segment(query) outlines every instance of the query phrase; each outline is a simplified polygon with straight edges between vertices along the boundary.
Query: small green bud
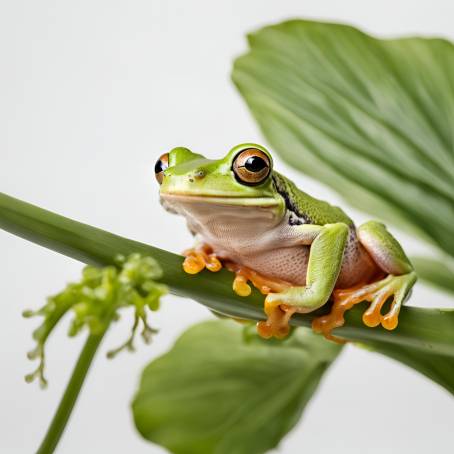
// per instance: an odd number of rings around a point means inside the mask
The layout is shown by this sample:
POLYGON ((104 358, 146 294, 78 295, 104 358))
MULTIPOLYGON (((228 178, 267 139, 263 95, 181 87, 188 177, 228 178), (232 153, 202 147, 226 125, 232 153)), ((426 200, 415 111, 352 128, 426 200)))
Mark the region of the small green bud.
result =
POLYGON ((27 310, 23 312, 23 317, 43 316, 43 322, 33 333, 33 337, 37 344, 36 348, 28 353, 28 359, 39 359, 38 368, 32 373, 25 376, 27 383, 38 379, 42 387, 46 386, 47 382, 44 376, 45 355, 44 350, 47 339, 55 327, 67 312, 73 313, 68 332, 69 337, 75 336, 86 327, 91 334, 100 334, 109 327, 110 323, 120 318, 119 310, 125 307, 134 307, 134 322, 129 338, 119 347, 106 354, 110 359, 123 350, 134 351, 134 339, 140 324, 143 326, 141 336, 145 343, 149 343, 152 337, 157 331, 148 325, 145 307, 153 311, 158 309, 160 297, 166 293, 166 287, 153 281, 163 275, 156 261, 150 257, 142 257, 138 254, 133 254, 127 258, 119 255, 116 259, 119 269, 112 266, 101 268, 86 266, 82 271, 82 276, 80 282, 68 284, 63 291, 47 299, 46 304, 37 311, 27 310))
POLYGON ((25 318, 30 318, 38 314, 35 313, 37 312, 35 312, 31 310, 25 310, 22 312, 22 316, 25 318))

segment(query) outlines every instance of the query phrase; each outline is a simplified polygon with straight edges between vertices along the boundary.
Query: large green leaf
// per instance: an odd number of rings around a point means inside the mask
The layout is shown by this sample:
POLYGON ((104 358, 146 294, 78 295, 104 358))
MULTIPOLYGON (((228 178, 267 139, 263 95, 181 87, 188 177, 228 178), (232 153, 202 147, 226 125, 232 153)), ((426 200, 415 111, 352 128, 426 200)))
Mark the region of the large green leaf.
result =
POLYGON ((325 370, 337 356, 341 348, 304 328, 296 330, 293 336, 283 342, 269 342, 257 340, 245 342, 242 327, 230 321, 211 321, 194 326, 184 333, 169 352, 149 364, 143 373, 139 390, 133 402, 133 412, 136 425, 140 432, 146 439, 164 446, 174 454, 257 454, 265 452, 277 445, 281 439, 294 425, 300 417, 305 405, 315 390, 325 370))
POLYGON ((250 51, 235 61, 233 79, 273 148, 293 166, 333 187, 352 204, 378 217, 401 223, 434 242, 446 252, 454 256, 454 46, 446 40, 438 39, 408 38, 387 40, 376 39, 350 26, 295 20, 265 28, 249 36, 250 51))

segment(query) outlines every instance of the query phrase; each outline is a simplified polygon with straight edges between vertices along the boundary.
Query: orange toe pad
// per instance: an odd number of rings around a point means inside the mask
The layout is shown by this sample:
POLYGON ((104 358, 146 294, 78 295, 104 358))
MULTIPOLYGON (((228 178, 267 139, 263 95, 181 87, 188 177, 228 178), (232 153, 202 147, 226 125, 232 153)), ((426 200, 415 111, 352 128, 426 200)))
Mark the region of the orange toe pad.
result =
POLYGON ((290 330, 289 322, 292 315, 296 312, 296 308, 288 305, 276 303, 270 304, 265 302, 265 312, 267 316, 267 320, 258 322, 257 325, 257 333, 263 338, 268 339, 272 337, 283 339, 289 334, 290 330))
POLYGON ((266 277, 249 268, 230 261, 226 261, 225 266, 228 270, 234 272, 236 276, 233 283, 233 289, 239 296, 248 296, 251 292, 251 288, 248 283, 249 282, 263 294, 267 294, 271 292, 279 293, 280 292, 291 286, 288 282, 282 280, 266 277))
POLYGON ((203 245, 204 246, 189 249, 183 252, 183 255, 186 257, 183 263, 183 268, 186 273, 191 274, 196 274, 206 268, 210 271, 215 272, 219 271, 222 267, 222 265, 220 261, 213 252, 209 246, 203 245))

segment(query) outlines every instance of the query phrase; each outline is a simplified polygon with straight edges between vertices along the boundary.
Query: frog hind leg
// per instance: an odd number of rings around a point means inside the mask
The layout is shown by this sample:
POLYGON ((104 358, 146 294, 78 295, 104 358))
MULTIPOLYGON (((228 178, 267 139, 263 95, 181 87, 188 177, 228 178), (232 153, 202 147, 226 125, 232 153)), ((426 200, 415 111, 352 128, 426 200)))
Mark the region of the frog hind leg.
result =
POLYGON ((375 326, 380 323, 385 328, 389 330, 395 329, 398 324, 398 317, 400 309, 410 295, 411 290, 417 279, 417 277, 412 265, 399 243, 387 229, 385 225, 376 221, 369 221, 359 227, 357 231, 360 242, 381 270, 388 274, 388 277, 377 283, 380 288, 376 300, 378 300, 377 307, 374 307, 374 301, 371 306, 365 313, 363 317, 364 323, 369 326, 375 326), (386 297, 387 298, 393 296, 393 301, 390 309, 388 313, 382 316, 380 310, 382 305, 381 300, 386 297))
POLYGON ((353 306, 364 301, 368 301, 370 305, 363 315, 363 321, 366 326, 373 327, 381 324, 385 329, 392 330, 398 326, 398 316, 402 305, 408 298, 412 287, 416 281, 416 275, 411 264, 397 240, 389 233, 384 225, 375 221, 370 221, 360 226, 357 231, 359 241, 380 269, 387 274, 385 278, 372 283, 361 285, 348 289, 338 289, 333 292, 333 304, 330 314, 315 319, 312 324, 314 331, 323 333, 328 339, 339 340, 330 334, 332 330, 344 324, 344 313, 353 306), (392 297, 391 307, 385 315, 381 313, 383 306, 392 297))
POLYGON ((183 263, 183 268, 186 273, 191 274, 196 274, 207 268, 209 271, 216 272, 222 269, 222 263, 214 253, 211 247, 205 244, 199 246, 185 250, 182 254, 186 257, 183 263))

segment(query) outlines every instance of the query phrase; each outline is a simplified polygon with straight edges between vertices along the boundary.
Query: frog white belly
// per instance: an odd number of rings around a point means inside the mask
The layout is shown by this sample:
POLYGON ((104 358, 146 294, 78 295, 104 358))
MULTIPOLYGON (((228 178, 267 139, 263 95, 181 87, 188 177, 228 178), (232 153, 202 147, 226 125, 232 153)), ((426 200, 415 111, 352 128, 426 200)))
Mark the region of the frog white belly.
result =
POLYGON ((262 275, 284 280, 295 285, 305 285, 306 281, 306 274, 310 248, 306 246, 295 246, 293 247, 273 249, 265 251, 260 251, 243 254, 233 261, 238 262, 252 269, 262 275))
MULTIPOLYGON (((287 281, 294 285, 305 285, 310 247, 299 244, 294 227, 290 224, 288 215, 278 217, 274 211, 267 208, 222 205, 206 203, 189 199, 172 200, 172 210, 186 217, 189 229, 194 233, 199 241, 210 246, 218 257, 250 268, 262 275, 287 281)), ((364 279, 365 273, 371 273, 372 262, 369 256, 357 241, 354 227, 352 227, 345 250, 342 268, 338 280, 338 287, 349 287, 364 279)))

